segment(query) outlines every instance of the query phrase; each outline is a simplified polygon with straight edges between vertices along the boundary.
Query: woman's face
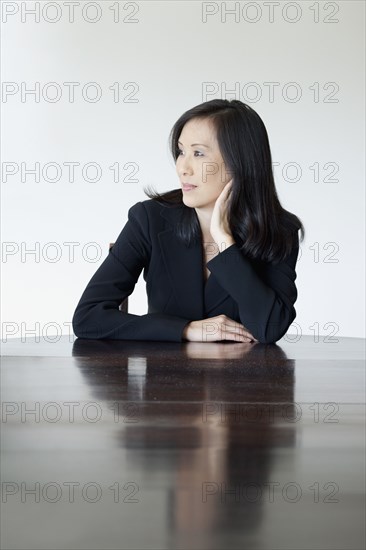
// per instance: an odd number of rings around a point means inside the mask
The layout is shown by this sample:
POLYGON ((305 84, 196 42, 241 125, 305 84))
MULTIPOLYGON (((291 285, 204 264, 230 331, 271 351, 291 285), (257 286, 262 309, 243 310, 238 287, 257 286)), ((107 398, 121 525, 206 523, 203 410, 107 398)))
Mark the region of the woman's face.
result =
POLYGON ((198 208, 212 211, 216 200, 232 176, 227 170, 219 149, 214 126, 208 119, 202 119, 194 118, 185 124, 178 139, 179 155, 176 161, 176 170, 182 186, 184 204, 189 207, 198 208))

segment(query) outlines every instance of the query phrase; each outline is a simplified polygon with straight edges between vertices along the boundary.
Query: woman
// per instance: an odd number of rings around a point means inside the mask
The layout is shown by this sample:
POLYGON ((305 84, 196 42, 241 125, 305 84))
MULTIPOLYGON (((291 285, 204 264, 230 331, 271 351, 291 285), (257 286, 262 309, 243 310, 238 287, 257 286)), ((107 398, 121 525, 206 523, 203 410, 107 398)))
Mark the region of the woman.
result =
POLYGON ((149 199, 136 204, 129 209, 128 220, 107 257, 89 282, 76 308, 72 321, 75 334, 82 338, 134 340, 191 341, 222 341, 274 343, 283 336, 296 316, 294 306, 297 296, 295 267, 299 249, 298 230, 304 239, 304 228, 300 220, 281 206, 275 189, 270 148, 266 129, 259 115, 247 105, 237 100, 230 101, 218 99, 203 103, 185 112, 174 125, 170 134, 170 145, 180 183, 179 189, 160 194, 144 190, 149 199), (148 297, 148 313, 140 316, 120 311, 119 304, 132 293, 142 269, 148 297))

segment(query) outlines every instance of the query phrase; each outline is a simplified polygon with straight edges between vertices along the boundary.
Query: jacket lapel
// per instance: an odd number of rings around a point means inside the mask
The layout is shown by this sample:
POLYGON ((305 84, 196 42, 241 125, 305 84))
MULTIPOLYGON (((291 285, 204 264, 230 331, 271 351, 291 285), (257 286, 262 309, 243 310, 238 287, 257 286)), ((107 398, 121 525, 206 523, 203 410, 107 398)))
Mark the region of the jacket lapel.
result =
MULTIPOLYGON (((214 309, 218 307, 220 303, 224 301, 229 295, 227 291, 218 283, 216 278, 211 274, 208 279, 205 286, 204 291, 204 303, 206 307, 206 313, 209 314, 214 311, 214 309)), ((220 313, 214 313, 214 315, 218 315, 220 313)))
POLYGON ((203 259, 202 240, 188 248, 175 234, 173 229, 177 222, 177 208, 162 207, 160 213, 169 223, 166 230, 162 231, 158 235, 162 255, 165 266, 170 278, 176 301, 183 317, 193 320, 205 319, 207 314, 228 297, 227 291, 222 288, 211 273, 205 285, 203 274, 203 259))
POLYGON ((188 247, 175 235, 173 229, 177 222, 177 211, 180 212, 180 209, 163 207, 160 213, 163 217, 169 221, 168 228, 158 234, 159 241, 162 255, 165 266, 170 278, 173 291, 178 306, 181 312, 182 317, 193 320, 198 320, 203 318, 204 311, 203 302, 203 263, 202 246, 200 242, 188 247))

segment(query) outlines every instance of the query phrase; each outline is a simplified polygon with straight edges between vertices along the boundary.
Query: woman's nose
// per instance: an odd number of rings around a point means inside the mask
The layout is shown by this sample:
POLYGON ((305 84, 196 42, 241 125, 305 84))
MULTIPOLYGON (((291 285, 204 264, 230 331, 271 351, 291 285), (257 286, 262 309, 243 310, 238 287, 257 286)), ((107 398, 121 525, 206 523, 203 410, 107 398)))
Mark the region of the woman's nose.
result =
POLYGON ((192 174, 192 169, 190 161, 185 157, 181 157, 180 159, 179 168, 179 172, 181 175, 188 174, 192 174))

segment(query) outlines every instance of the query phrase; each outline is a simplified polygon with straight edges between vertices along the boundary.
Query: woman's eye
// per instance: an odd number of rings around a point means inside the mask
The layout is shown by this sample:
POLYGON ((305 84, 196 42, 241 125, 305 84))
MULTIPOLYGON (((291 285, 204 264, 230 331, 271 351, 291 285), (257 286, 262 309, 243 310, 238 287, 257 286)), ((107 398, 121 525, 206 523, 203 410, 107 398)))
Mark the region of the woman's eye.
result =
MULTIPOLYGON (((203 153, 202 153, 198 151, 194 151, 195 157, 197 152, 198 156, 203 156, 203 153)), ((178 156, 181 156, 183 153, 183 151, 179 149, 178 150, 178 156)))

